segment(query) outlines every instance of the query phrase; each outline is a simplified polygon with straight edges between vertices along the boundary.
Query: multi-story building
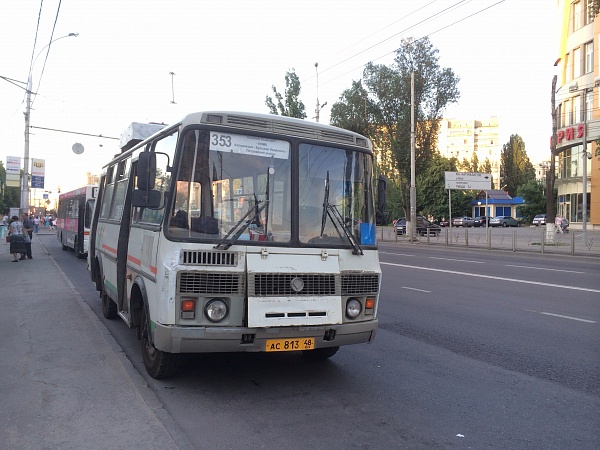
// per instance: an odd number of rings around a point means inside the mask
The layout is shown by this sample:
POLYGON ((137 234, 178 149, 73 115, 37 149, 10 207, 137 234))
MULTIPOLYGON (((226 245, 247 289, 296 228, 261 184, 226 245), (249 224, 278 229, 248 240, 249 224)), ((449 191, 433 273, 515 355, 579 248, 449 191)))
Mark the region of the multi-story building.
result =
POLYGON ((559 54, 555 65, 558 69, 556 98, 557 142, 557 169, 556 186, 558 190, 558 213, 569 219, 573 228, 582 228, 585 207, 588 227, 600 229, 600 155, 596 141, 600 138, 600 116, 599 107, 600 77, 598 53, 600 26, 600 18, 588 13, 588 0, 557 0, 561 28, 557 31, 560 37, 559 54))
POLYGON ((486 120, 472 120, 442 119, 440 123, 440 128, 438 134, 438 149, 440 154, 448 158, 456 157, 461 162, 465 159, 470 162, 474 154, 477 155, 479 165, 483 165, 488 158, 491 164, 493 181, 496 188, 501 188, 499 181, 500 177, 500 167, 501 147, 499 143, 499 130, 497 117, 491 117, 486 120))

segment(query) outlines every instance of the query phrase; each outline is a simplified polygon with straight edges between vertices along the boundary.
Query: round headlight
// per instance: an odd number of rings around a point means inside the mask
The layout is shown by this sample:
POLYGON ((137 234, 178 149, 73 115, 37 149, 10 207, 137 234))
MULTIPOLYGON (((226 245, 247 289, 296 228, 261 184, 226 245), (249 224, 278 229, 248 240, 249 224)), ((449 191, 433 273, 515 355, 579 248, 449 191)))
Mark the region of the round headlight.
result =
POLYGON ((204 310, 206 316, 210 321, 214 322, 218 322, 222 320, 226 316, 227 312, 227 305, 225 301, 221 299, 217 298, 218 299, 213 299, 206 303, 204 310))
POLYGON ((346 314, 348 318, 354 319, 360 315, 362 308, 362 306, 359 300, 355 298, 352 298, 347 301, 346 308, 346 314))

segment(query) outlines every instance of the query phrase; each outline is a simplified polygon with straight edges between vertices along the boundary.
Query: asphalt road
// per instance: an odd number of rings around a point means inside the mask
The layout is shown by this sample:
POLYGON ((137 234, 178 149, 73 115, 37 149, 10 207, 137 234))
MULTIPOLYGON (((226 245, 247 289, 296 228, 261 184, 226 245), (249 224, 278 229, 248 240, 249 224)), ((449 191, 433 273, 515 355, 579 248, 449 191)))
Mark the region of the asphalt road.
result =
POLYGON ((188 356, 180 376, 167 380, 153 380, 145 374, 135 333, 120 320, 108 321, 102 318, 100 300, 89 279, 85 261, 76 259, 72 252, 63 252, 54 236, 38 236, 93 310, 98 314, 175 421, 197 448, 375 449, 392 448, 600 448, 600 259, 437 248, 433 247, 383 244, 380 256, 384 275, 379 313, 380 328, 373 344, 344 347, 329 361, 311 362, 296 354, 217 354, 188 356))

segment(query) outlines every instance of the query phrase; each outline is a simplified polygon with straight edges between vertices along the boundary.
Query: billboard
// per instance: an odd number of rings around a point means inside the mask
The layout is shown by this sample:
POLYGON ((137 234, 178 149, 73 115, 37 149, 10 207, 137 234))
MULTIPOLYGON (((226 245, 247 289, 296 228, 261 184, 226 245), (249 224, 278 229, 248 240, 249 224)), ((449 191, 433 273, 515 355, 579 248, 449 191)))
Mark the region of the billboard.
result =
POLYGON ((6 187, 20 187, 20 179, 21 159, 20 157, 10 156, 6 156, 6 187))
POLYGON ((31 177, 31 188, 39 188, 44 189, 45 167, 45 160, 41 159, 32 158, 31 177))

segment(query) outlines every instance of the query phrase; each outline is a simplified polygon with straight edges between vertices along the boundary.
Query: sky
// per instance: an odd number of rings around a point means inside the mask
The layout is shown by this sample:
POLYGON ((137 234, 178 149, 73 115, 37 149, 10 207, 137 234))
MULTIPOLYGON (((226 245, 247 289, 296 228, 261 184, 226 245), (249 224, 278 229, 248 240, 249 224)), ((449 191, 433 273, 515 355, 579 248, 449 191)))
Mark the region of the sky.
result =
MULTIPOLYGON (((556 21, 556 0, 305 0, 293 2, 281 0, 223 0, 215 1, 171 0, 167 2, 134 0, 44 0, 40 11, 41 0, 2 0, 0 7, 0 78, 0 91, 0 158, 6 167, 6 156, 24 156, 25 87, 32 62, 32 90, 35 94, 31 115, 30 156, 46 160, 45 190, 56 193, 59 185, 63 192, 84 185, 86 172, 96 173, 119 151, 117 139, 131 122, 175 123, 188 113, 212 109, 269 113, 265 100, 273 85, 282 93, 285 88, 284 73, 293 68, 301 81, 300 99, 305 104, 308 120, 314 120, 317 97, 321 103, 320 123, 329 123, 330 108, 353 81, 361 78, 365 63, 390 65, 402 39, 428 37, 439 53, 440 67, 451 68, 459 78, 460 101, 448 107, 444 117, 467 120, 499 117, 501 145, 516 133, 523 138, 529 158, 535 163, 548 159, 551 130, 550 101, 551 83, 558 52, 558 27, 556 21), (73 152, 73 144, 82 144, 85 152, 78 155, 73 152), (68 37, 49 42, 73 32, 79 36, 68 37)), ((40 188, 31 194, 42 197, 40 188)))

